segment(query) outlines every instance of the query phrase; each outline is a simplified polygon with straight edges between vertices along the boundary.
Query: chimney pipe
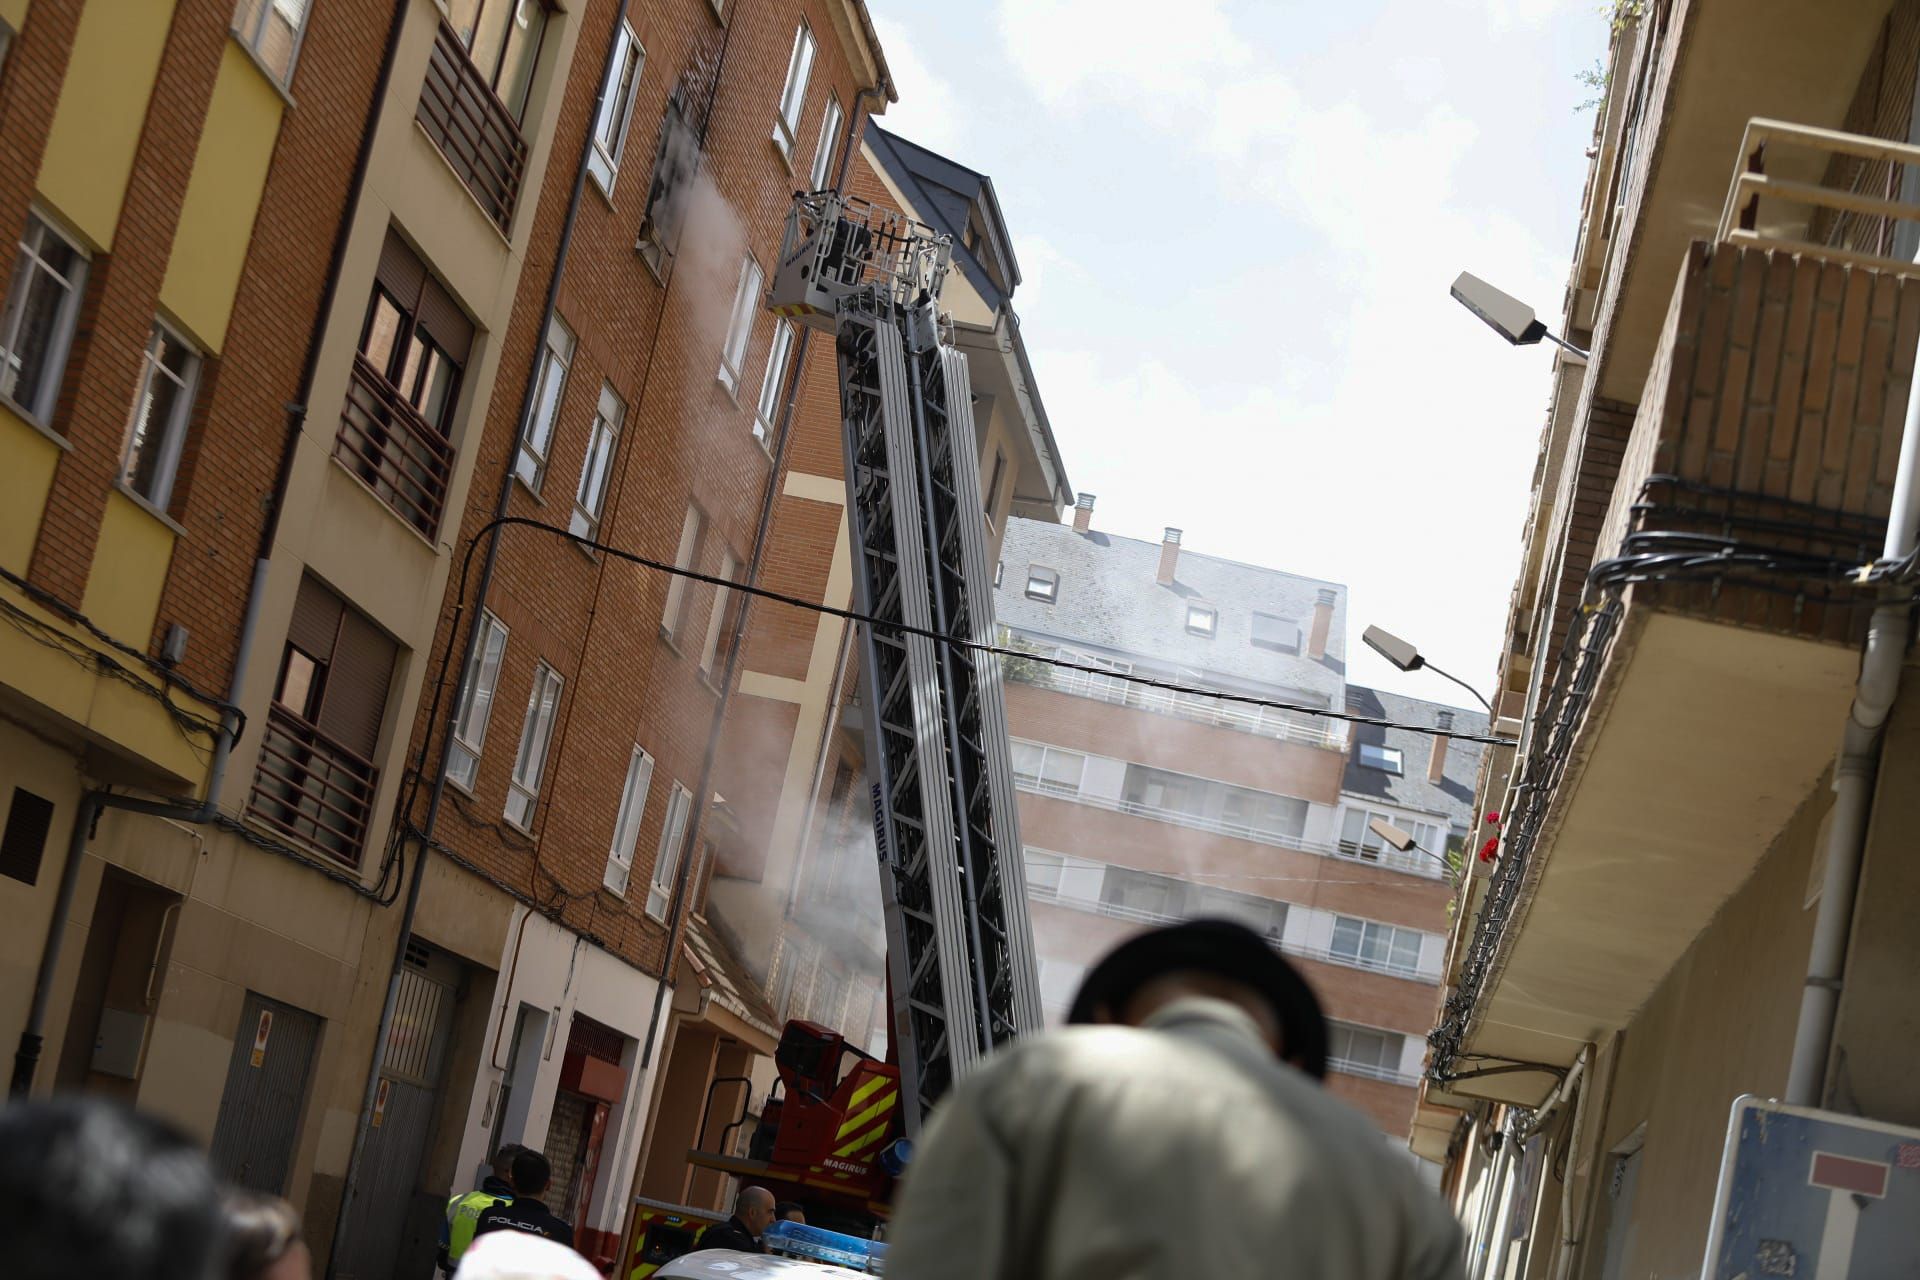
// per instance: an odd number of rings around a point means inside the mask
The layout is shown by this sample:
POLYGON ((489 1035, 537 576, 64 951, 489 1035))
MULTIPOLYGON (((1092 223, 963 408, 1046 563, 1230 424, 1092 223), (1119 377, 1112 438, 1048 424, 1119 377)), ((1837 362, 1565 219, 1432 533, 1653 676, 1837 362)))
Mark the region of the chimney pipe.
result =
POLYGON ((1310 630, 1308 646, 1308 657, 1313 660, 1319 660, 1325 657, 1337 594, 1333 589, 1323 588, 1318 591, 1310 630))
POLYGON ((1182 529, 1167 526, 1164 531, 1160 560, 1156 580, 1160 585, 1169 586, 1173 584, 1179 557, 1182 529))
POLYGON ((1075 507, 1073 522, 1074 533, 1085 535, 1089 532, 1096 496, 1090 493, 1083 492, 1078 495, 1075 507))
POLYGON ((1441 732, 1432 736, 1428 776, 1429 784, 1438 785, 1443 781, 1449 742, 1448 732, 1453 728, 1454 712, 1442 709, 1436 715, 1436 723, 1441 732))

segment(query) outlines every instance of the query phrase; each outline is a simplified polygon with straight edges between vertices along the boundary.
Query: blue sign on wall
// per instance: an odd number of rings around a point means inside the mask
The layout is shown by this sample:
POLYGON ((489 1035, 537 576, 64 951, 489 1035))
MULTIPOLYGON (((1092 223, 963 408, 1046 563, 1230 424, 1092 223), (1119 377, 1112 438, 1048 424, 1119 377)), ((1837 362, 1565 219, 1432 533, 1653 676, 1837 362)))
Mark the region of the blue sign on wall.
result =
POLYGON ((1709 1280, 1752 1280, 1777 1276, 1813 1280, 1906 1280, 1920 1274, 1920 1131, 1744 1096, 1733 1103, 1703 1275, 1709 1280))

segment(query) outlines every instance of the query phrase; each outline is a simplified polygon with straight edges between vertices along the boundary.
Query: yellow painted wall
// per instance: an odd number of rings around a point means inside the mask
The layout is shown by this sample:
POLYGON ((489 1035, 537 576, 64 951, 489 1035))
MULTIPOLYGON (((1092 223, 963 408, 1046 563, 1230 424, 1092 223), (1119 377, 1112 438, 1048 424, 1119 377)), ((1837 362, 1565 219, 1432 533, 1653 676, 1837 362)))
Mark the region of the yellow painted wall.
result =
POLYGON ((62 449, 0 403, 0 453, 7 461, 0 469, 0 567, 25 577, 33 552, 43 512, 62 449))
POLYGON ((144 649, 151 636, 175 540, 174 531, 125 495, 114 490, 109 495, 80 610, 100 628, 125 644, 144 649))
POLYGON ((82 11, 37 182, 38 189, 88 240, 109 251, 174 9, 174 0, 90 0, 82 11))
POLYGON ((227 42, 196 153, 160 296, 164 305, 209 352, 220 351, 278 134, 285 101, 236 42, 227 42))

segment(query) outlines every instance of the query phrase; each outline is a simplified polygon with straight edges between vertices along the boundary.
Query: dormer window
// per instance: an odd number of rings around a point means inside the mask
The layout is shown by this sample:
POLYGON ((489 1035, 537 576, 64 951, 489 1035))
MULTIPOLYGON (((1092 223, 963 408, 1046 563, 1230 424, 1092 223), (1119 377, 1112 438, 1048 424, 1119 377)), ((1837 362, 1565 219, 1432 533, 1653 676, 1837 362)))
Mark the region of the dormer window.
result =
POLYGON ((1054 603, 1057 599, 1059 584, 1059 575, 1055 570, 1039 565, 1030 565, 1025 591, 1026 597, 1048 604, 1054 603))
POLYGON ((1301 631, 1298 625, 1290 620, 1274 615, 1256 612, 1252 615, 1251 642, 1254 646, 1290 654, 1299 654, 1301 645, 1301 631))
POLYGON ((1216 634, 1218 618, 1217 610, 1211 606, 1190 603, 1187 607, 1186 624, 1187 632, 1210 639, 1216 634))
POLYGON ((1403 757, 1400 749, 1373 743, 1360 743, 1358 750, 1358 763, 1364 767, 1395 775, 1403 775, 1403 757))

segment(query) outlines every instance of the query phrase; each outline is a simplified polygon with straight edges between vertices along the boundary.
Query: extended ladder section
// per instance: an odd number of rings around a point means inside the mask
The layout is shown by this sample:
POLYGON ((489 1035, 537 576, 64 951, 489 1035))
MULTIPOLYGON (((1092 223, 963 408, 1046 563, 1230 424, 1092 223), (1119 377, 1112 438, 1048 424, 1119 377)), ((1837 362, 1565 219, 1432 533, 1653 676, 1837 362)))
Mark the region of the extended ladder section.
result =
POLYGON ((842 401, 843 435, 856 608, 877 622, 860 626, 863 701, 868 731, 867 761, 882 874, 897 1055, 909 1104, 905 1117, 909 1136, 944 1091, 990 1050, 1042 1021, 998 659, 964 644, 989 645, 996 639, 968 361, 944 336, 936 302, 949 263, 950 241, 920 224, 862 201, 817 192, 795 198, 771 295, 772 309, 835 336, 842 401))

